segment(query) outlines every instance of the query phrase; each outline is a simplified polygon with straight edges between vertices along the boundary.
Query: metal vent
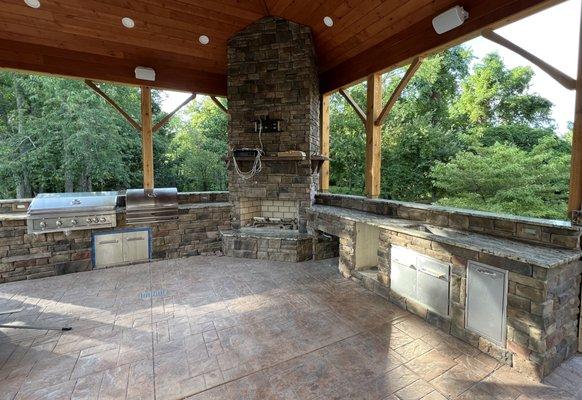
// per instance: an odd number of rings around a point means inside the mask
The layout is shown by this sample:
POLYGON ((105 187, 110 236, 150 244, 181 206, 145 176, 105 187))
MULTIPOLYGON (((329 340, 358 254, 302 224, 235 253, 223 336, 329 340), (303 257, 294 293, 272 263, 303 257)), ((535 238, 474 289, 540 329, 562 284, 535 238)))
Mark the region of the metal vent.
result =
POLYGON ((139 294, 139 298, 142 299, 147 299, 159 297, 165 297, 167 293, 167 289, 158 289, 160 290, 146 291, 142 292, 139 294))

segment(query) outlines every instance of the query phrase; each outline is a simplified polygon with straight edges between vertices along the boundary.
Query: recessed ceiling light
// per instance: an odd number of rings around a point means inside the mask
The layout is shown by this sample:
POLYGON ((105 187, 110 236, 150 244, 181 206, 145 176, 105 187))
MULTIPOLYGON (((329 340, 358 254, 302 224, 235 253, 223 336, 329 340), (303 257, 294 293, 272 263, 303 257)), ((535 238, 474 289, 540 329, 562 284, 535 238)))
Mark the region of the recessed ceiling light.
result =
POLYGON ((39 0, 24 0, 25 4, 32 8, 38 8, 42 5, 41 4, 39 0))
POLYGON ((124 17, 123 19, 122 17, 122 22, 123 26, 129 29, 134 28, 135 24, 135 23, 133 19, 128 17, 124 17))
POLYGON ((209 37, 205 35, 201 35, 199 38, 199 42, 203 45, 207 45, 209 42, 209 37))
POLYGON ((328 27, 332 27, 334 23, 333 19, 329 16, 325 16, 323 19, 324 24, 328 27))

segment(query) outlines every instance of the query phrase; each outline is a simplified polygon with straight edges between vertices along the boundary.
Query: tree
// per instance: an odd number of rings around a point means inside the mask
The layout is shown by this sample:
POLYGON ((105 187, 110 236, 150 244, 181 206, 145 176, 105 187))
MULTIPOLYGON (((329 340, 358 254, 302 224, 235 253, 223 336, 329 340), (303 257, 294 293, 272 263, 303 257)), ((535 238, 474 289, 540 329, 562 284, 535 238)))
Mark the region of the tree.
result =
POLYGON ((184 191, 192 191, 225 190, 227 185, 226 178, 227 174, 225 161, 223 157, 227 155, 227 116, 208 98, 203 99, 205 100, 193 102, 173 125, 175 133, 169 145, 167 156, 167 163, 176 181, 177 187, 184 191))
POLYGON ((548 218, 563 218, 566 214, 569 163, 570 157, 568 152, 563 152, 568 143, 556 137, 545 137, 529 151, 520 148, 514 145, 497 143, 488 147, 480 147, 473 150, 460 152, 448 163, 437 162, 431 173, 435 186, 442 190, 444 196, 437 202, 440 204, 458 207, 548 218))

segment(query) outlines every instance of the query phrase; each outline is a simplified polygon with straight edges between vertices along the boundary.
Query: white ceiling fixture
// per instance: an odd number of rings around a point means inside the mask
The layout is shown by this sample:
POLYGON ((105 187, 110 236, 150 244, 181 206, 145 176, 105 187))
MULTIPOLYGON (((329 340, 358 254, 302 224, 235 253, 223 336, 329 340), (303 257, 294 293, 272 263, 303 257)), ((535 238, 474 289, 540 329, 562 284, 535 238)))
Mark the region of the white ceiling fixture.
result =
POLYGON ((135 22, 132 18, 128 17, 124 17, 123 16, 122 21, 123 26, 129 29, 131 29, 135 27, 135 22))
POLYGON ((147 67, 139 66, 135 68, 135 75, 136 79, 144 80, 149 81, 155 81, 156 75, 155 70, 151 68, 147 67))
POLYGON ((36 9, 40 7, 41 5, 41 4, 39 0, 24 0, 25 4, 32 8, 34 8, 36 9))
POLYGON ((469 17, 469 13, 465 11, 463 7, 459 6, 456 6, 448 10, 435 17, 432 21, 433 26, 438 35, 449 31, 462 25, 469 17))
POLYGON ((204 35, 200 35, 198 41, 203 45, 207 45, 209 42, 210 41, 208 36, 204 35))
POLYGON ((333 19, 329 16, 325 16, 323 19, 324 24, 328 27, 332 27, 334 23, 333 19))

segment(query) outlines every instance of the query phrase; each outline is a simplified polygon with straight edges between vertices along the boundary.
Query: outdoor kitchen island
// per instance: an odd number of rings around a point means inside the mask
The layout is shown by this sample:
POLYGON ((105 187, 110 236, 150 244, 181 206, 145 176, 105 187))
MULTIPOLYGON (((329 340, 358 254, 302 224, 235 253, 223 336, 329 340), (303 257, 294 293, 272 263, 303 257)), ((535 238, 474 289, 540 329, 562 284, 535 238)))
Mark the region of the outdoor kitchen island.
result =
POLYGON ((339 237, 339 269, 344 276, 356 278, 367 288, 408 310, 443 330, 471 344, 501 361, 537 379, 544 377, 577 351, 577 344, 581 271, 580 230, 567 223, 510 216, 383 200, 372 200, 354 196, 319 194, 315 205, 309 211, 309 228, 339 237), (358 250, 370 252, 370 236, 362 226, 378 228, 375 244, 376 267, 360 266, 358 250), (367 246, 358 246, 358 237, 362 233, 367 246))

